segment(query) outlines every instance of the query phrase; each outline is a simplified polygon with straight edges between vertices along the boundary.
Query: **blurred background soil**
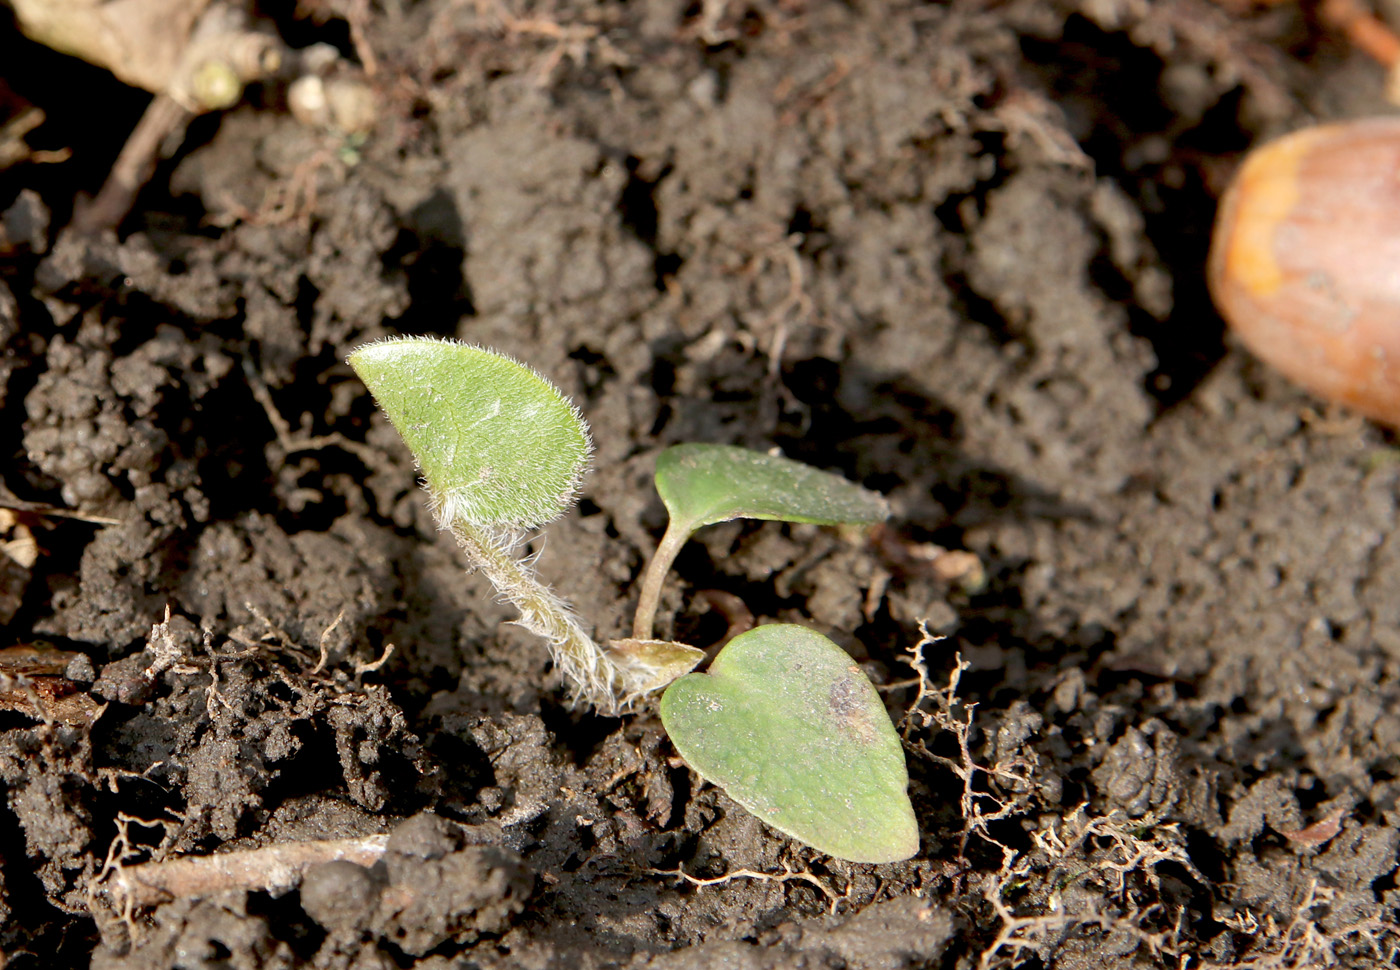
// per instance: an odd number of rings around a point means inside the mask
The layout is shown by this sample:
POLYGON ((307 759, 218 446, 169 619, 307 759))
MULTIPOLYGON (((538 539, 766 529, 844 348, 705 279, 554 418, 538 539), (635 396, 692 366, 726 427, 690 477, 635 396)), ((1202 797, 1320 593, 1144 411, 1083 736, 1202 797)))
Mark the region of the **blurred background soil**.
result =
POLYGON ((1310 120, 1385 111, 1382 72, 1321 27, 1309 6, 1170 0, 1010 0, 1004 3, 794 0, 314 2, 262 9, 293 47, 325 41, 370 73, 378 120, 367 138, 336 134, 295 121, 277 84, 254 86, 238 108, 194 120, 113 234, 70 230, 80 193, 95 194, 150 97, 0 26, 0 122, 37 106, 44 122, 10 141, 0 197, 0 667, 27 675, 0 695, 0 967, 479 968, 1386 966, 1395 958, 1400 777, 1400 456, 1390 433, 1312 402, 1232 345, 1205 292, 1203 265, 1215 203, 1244 148, 1310 120), (566 709, 546 659, 430 520, 407 453, 343 361, 359 342, 394 333, 449 335, 512 353, 561 383, 591 421, 598 454, 580 509, 538 539, 539 569, 605 637, 625 631, 640 569, 665 524, 649 475, 658 448, 685 440, 773 447, 889 494, 898 515, 870 536, 768 522, 715 526, 684 551, 663 605, 663 632, 705 647, 721 639, 740 599, 755 618, 810 622, 861 660, 905 731, 924 848, 911 862, 877 868, 828 859, 766 828, 676 760, 651 706, 617 720, 566 709), (327 861, 298 885, 173 891, 134 903, 115 890, 138 863, 309 841, 372 844, 381 864, 327 861), (943 640, 923 644, 925 684, 910 665, 922 622, 943 640))

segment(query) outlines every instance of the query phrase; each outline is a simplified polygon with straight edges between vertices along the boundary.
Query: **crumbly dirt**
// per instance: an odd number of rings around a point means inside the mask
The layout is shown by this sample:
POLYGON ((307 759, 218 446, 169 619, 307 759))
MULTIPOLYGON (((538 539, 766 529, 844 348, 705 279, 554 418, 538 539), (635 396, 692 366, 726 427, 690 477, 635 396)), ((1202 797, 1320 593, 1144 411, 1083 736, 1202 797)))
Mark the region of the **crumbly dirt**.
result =
POLYGON ((330 3, 277 12, 285 35, 374 48, 380 123, 363 142, 302 127, 270 86, 233 111, 197 122, 116 234, 87 239, 65 230, 79 192, 94 192, 141 106, 111 81, 77 67, 90 99, 75 102, 48 78, 71 67, 0 26, 4 90, 49 111, 30 146, 75 149, 71 161, 0 170, 0 541, 33 540, 37 558, 0 553, 1 647, 0 758, 0 966, 137 968, 614 968, 1371 967, 1396 960, 1400 812, 1400 467, 1390 433, 1312 402, 1235 347, 1207 301, 1202 266, 1216 197, 1248 144, 1311 119, 1383 110, 1381 74, 1297 8, 1183 0, 923 4, 805 0, 330 3), (707 647, 740 615, 813 624, 863 663, 904 732, 923 847, 910 862, 874 867, 833 860, 775 833, 684 768, 649 704, 617 720, 567 708, 546 657, 432 523, 405 450, 343 361, 356 344, 394 332, 449 335, 514 354, 556 380, 588 416, 598 453, 580 508, 537 539, 538 569, 604 638, 626 632, 641 568, 665 522, 649 476, 657 449, 684 440, 774 448, 887 493, 898 514, 869 535, 771 523, 712 526, 683 552, 662 603, 662 632, 707 647), (170 860, 304 844, 373 846, 371 856, 325 857, 261 885, 199 883, 133 897, 121 888, 170 860))

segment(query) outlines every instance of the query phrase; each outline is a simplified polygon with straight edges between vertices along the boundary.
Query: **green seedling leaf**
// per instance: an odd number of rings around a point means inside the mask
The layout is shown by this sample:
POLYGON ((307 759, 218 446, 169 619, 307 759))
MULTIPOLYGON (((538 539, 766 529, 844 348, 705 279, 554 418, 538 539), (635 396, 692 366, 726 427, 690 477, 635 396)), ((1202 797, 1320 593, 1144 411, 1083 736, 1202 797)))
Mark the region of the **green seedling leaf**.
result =
POLYGON ((854 661, 829 639, 798 625, 778 624, 756 628, 735 638, 721 651, 706 673, 684 675, 667 689, 660 704, 661 719, 679 753, 692 768, 769 825, 831 856, 858 862, 887 863, 912 857, 919 849, 917 825, 907 792, 908 776, 901 742, 875 689, 854 661))
POLYGON ((838 476, 786 458, 728 445, 689 443, 669 447, 658 456, 655 477, 656 486, 672 520, 692 532, 701 527, 736 518, 748 518, 828 525, 843 523, 876 523, 889 517, 889 505, 882 496, 838 476))
POLYGON ((537 527, 571 508, 591 451, 587 428, 575 407, 553 384, 529 368, 501 354, 457 342, 415 337, 385 340, 362 346, 348 360, 412 451, 442 522, 449 524, 458 520, 480 526, 537 527))
POLYGON ((639 598, 633 633, 637 639, 651 639, 664 577, 682 546, 698 528, 738 517, 826 525, 879 522, 889 517, 889 505, 882 496, 840 477, 786 458, 728 445, 689 443, 669 447, 658 456, 654 481, 670 517, 667 530, 648 567, 639 598))

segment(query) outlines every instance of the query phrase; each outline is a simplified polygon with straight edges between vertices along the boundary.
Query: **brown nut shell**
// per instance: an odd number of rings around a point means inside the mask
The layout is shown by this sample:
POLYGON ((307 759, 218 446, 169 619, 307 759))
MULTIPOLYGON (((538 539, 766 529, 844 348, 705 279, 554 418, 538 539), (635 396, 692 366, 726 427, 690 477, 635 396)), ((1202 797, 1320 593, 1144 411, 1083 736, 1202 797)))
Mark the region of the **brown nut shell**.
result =
POLYGON ((1209 258, 1208 277, 1212 295, 1225 320, 1253 353, 1320 398, 1346 405, 1385 424, 1400 426, 1400 118, 1375 118, 1303 129, 1251 151, 1220 204, 1209 258))

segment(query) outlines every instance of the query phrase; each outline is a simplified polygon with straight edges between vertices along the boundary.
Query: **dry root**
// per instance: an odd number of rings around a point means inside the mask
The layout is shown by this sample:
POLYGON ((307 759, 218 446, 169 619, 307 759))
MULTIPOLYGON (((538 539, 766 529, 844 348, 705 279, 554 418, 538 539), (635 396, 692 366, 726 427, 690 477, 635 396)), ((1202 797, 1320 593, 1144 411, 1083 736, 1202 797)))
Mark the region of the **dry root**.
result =
POLYGON ((955 653, 955 662, 946 687, 934 688, 930 680, 924 652, 925 648, 944 639, 930 634, 921 626, 922 638, 912 649, 909 664, 917 673, 918 694, 900 724, 900 731, 908 748, 928 760, 946 767, 961 780, 960 808, 964 821, 958 855, 965 860, 969 839, 974 835, 1002 850, 1005 866, 1016 853, 989 832, 989 824, 1021 813, 1026 808, 1013 792, 1026 792, 1037 764, 1033 752, 1024 757, 998 761, 989 766, 978 764, 971 754, 968 740, 973 728, 976 705, 963 702, 957 696, 961 675, 970 665, 955 653), (949 732, 956 741, 959 753, 956 759, 930 752, 924 740, 913 736, 919 730, 949 732), (979 786, 979 775, 985 780, 985 789, 979 786))
POLYGON ((739 879, 773 883, 784 883, 795 880, 805 882, 817 888, 828 900, 830 913, 834 915, 840 903, 850 895, 837 894, 831 887, 809 871, 784 869, 783 873, 769 873, 743 868, 730 871, 721 876, 709 878, 696 877, 685 872, 681 866, 671 870, 647 869, 647 873, 653 875, 673 876, 698 888, 704 888, 721 885, 739 879))
POLYGON ((1202 963, 1202 970, 1298 970, 1340 966, 1345 956, 1342 949, 1367 948, 1378 964, 1394 966, 1400 956, 1400 926, 1377 917, 1363 920, 1328 932, 1317 923, 1334 894, 1332 890, 1318 886, 1315 879, 1286 924, 1281 926, 1271 915, 1260 920, 1247 910, 1222 920, 1230 930, 1258 941, 1255 953, 1234 964, 1202 963))

